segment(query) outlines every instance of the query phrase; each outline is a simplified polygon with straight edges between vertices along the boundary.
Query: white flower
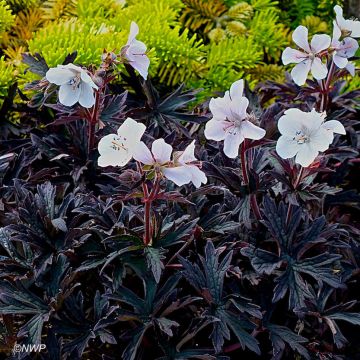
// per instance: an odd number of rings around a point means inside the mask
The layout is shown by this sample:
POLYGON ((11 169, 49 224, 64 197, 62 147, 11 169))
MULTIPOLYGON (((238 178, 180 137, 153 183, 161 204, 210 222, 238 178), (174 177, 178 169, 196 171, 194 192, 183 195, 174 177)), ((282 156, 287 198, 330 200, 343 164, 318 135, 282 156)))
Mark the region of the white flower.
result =
POLYGON ((119 128, 117 134, 110 134, 103 137, 98 144, 98 149, 100 156, 98 159, 98 165, 102 167, 111 166, 124 166, 132 159, 134 150, 140 142, 140 140, 146 129, 145 125, 137 122, 131 118, 127 118, 119 128))
POLYGON ((350 74, 350 75, 354 77, 355 75, 355 65, 353 63, 349 62, 348 63, 345 67, 345 68, 350 74))
POLYGON ((148 75, 148 70, 150 63, 150 61, 146 54, 147 47, 144 43, 136 39, 139 32, 139 27, 135 22, 131 22, 130 32, 127 43, 123 50, 126 58, 129 62, 132 67, 139 72, 142 77, 146 80, 148 75))
POLYGON ((326 151, 334 138, 334 133, 342 134, 346 134, 344 127, 339 121, 331 120, 324 122, 324 113, 319 113, 314 110, 310 112, 304 112, 296 108, 292 108, 285 111, 284 115, 278 120, 278 128, 281 134, 277 142, 276 149, 277 153, 284 159, 296 156, 295 161, 304 167, 309 166, 317 156, 320 151, 326 151))
POLYGON ((173 150, 172 146, 166 143, 164 139, 161 138, 154 141, 152 145, 151 152, 144 142, 140 142, 133 154, 134 159, 153 168, 158 172, 162 173, 166 178, 174 182, 176 185, 181 186, 192 181, 197 188, 203 183, 207 182, 206 176, 193 162, 198 160, 194 156, 194 142, 191 143, 179 157, 176 161, 171 161, 171 155, 173 150))
POLYGON ((172 167, 165 169, 165 176, 176 184, 180 186, 179 181, 184 173, 188 175, 189 179, 190 180, 186 182, 192 182, 196 188, 200 187, 202 183, 205 184, 207 183, 207 179, 205 173, 199 169, 199 165, 197 160, 194 154, 195 148, 195 139, 185 148, 185 150, 178 155, 174 160, 175 167, 172 167))
POLYGON ((224 97, 220 98, 212 98, 209 105, 210 111, 212 112, 213 118, 205 125, 205 138, 212 140, 220 141, 224 140, 224 154, 230 158, 235 158, 238 154, 240 144, 244 141, 245 138, 256 140, 263 138, 267 134, 265 130, 255 125, 249 120, 250 116, 246 112, 249 102, 247 98, 242 96, 243 94, 244 84, 242 79, 232 84, 230 91, 226 91, 224 97))
POLYGON ((59 65, 55 68, 50 68, 46 74, 46 78, 49 82, 60 86, 59 91, 59 102, 66 106, 72 106, 78 102, 82 106, 86 108, 90 108, 95 104, 94 90, 98 89, 97 85, 93 81, 85 69, 72 64, 68 64, 66 65, 59 65))
POLYGON ((340 39, 342 36, 341 31, 336 22, 334 20, 333 36, 331 45, 334 51, 333 54, 333 60, 336 65, 340 68, 345 68, 348 64, 348 58, 354 56, 359 46, 357 41, 350 37, 346 37, 340 41, 340 39))
POLYGON ((360 37, 360 21, 356 20, 344 19, 343 14, 343 9, 338 5, 334 6, 334 10, 336 14, 336 21, 337 25, 340 29, 341 33, 345 36, 350 36, 355 38, 360 37))
POLYGON ((286 65, 292 63, 298 64, 291 70, 291 75, 295 83, 299 85, 305 84, 310 69, 314 78, 318 80, 325 78, 328 72, 327 67, 321 60, 320 55, 321 52, 329 48, 331 41, 330 36, 325 34, 318 35, 314 35, 309 46, 308 37, 308 30, 306 27, 299 25, 292 34, 293 41, 303 50, 298 50, 288 47, 283 51, 282 58, 283 64, 286 65))

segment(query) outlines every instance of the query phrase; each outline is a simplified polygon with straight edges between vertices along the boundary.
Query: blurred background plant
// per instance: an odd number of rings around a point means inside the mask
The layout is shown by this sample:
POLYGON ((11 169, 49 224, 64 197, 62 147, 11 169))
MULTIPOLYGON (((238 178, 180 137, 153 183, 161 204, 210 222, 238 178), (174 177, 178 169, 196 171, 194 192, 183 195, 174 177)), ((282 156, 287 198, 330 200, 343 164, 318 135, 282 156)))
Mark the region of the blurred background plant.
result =
MULTIPOLYGON (((331 33, 332 26, 331 22, 334 4, 344 5, 342 0, 287 0, 283 1, 265 0, 119 0, 100 1, 76 0, 0 0, 1 61, 0 96, 6 95, 7 88, 17 80, 21 89, 23 84, 35 78, 29 73, 24 74, 26 67, 20 59, 23 52, 40 53, 51 67, 63 62, 67 54, 77 51, 77 62, 83 65, 99 64, 104 49, 119 51, 126 41, 131 20, 136 21, 140 28, 139 40, 145 42, 150 50, 151 65, 150 70, 154 82, 168 88, 173 88, 183 82, 189 87, 205 89, 198 96, 202 99, 218 91, 224 91, 236 80, 242 77, 247 79, 252 87, 265 79, 280 81, 284 80, 284 69, 279 63, 281 52, 291 41, 290 32, 299 24, 307 26, 311 33, 320 32, 331 33)), ((351 85, 356 87, 360 82, 357 78, 351 85)))

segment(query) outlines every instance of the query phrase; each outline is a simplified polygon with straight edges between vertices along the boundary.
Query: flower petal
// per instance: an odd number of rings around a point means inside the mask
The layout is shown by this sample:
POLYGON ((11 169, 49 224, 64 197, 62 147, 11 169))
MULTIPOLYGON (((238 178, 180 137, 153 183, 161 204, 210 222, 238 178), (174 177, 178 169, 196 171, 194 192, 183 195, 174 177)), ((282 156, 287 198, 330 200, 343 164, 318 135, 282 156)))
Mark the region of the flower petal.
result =
POLYGON ((295 156, 299 149, 299 146, 295 140, 286 136, 280 136, 280 137, 277 142, 276 147, 276 151, 280 157, 284 159, 291 158, 295 156))
POLYGON ((324 122, 322 126, 325 129, 329 131, 331 131, 335 133, 345 135, 346 133, 346 131, 342 123, 336 120, 331 120, 324 122))
POLYGON ((329 146, 332 141, 332 137, 333 137, 331 132, 329 133, 321 127, 318 131, 311 135, 310 140, 310 144, 312 148, 317 150, 320 151, 326 151, 329 147, 329 146))
POLYGON ((356 38, 360 37, 360 21, 350 20, 346 20, 346 28, 351 32, 350 35, 352 37, 356 38))
POLYGON ((346 66, 345 68, 350 74, 350 75, 354 77, 355 75, 355 65, 353 63, 349 62, 346 66))
POLYGON ((60 86, 59 91, 59 102, 64 105, 67 106, 72 106, 77 102, 78 102, 81 92, 81 90, 80 86, 76 86, 65 84, 64 84, 60 86))
POLYGON ((136 70, 137 70, 144 80, 146 80, 148 75, 148 69, 150 65, 150 60, 145 53, 138 54, 140 55, 134 55, 132 56, 133 60, 130 61, 130 65, 136 70))
POLYGON ((207 178, 204 172, 200 170, 197 166, 193 165, 187 165, 186 168, 189 172, 191 176, 191 181, 197 189, 198 188, 202 185, 200 184, 206 184, 207 182, 207 178))
POLYGON ((129 45, 135 38, 138 34, 139 32, 139 28, 137 24, 133 21, 131 23, 129 36, 128 38, 127 45, 129 45))
POLYGON ((46 73, 46 78, 49 82, 57 85, 61 85, 66 84, 75 77, 75 73, 70 70, 59 66, 55 68, 50 68, 46 73))
POLYGON ((282 61, 284 65, 287 65, 291 63, 298 63, 308 58, 308 54, 305 53, 298 50, 288 47, 283 51, 282 56, 282 61))
POLYGON ((146 165, 151 165, 155 163, 153 156, 148 148, 145 144, 145 143, 141 141, 132 149, 133 154, 133 158, 137 161, 138 161, 146 165))
POLYGON ((209 104, 209 108, 213 116, 214 117, 219 119, 224 120, 230 116, 230 106, 231 102, 229 92, 227 90, 224 97, 213 98, 211 99, 209 104))
POLYGON ((308 144, 305 144, 307 143, 301 145, 294 161, 304 167, 306 167, 310 166, 317 156, 318 155, 318 151, 308 144))
POLYGON ((354 56, 356 52, 359 47, 358 41, 350 37, 347 37, 340 42, 336 52, 336 54, 342 57, 349 58, 354 56))
POLYGON ((300 86, 304 84, 305 84, 308 74, 310 70, 311 66, 312 63, 310 59, 308 59, 299 63, 292 69, 291 74, 292 77, 295 83, 300 86))
POLYGON ((304 116, 306 113, 296 108, 293 108, 286 110, 283 115, 279 118, 278 123, 278 127, 279 131, 282 135, 286 135, 291 138, 294 137, 297 131, 301 130, 304 125, 306 121, 304 116))
POLYGON ((236 99, 237 100, 231 102, 230 107, 231 116, 230 119, 234 118, 235 117, 237 119, 245 119, 247 113, 246 111, 249 104, 249 100, 245 97, 243 97, 236 99))
POLYGON ((322 113, 318 112, 314 109, 313 108, 311 112, 304 112, 303 115, 303 123, 309 131, 311 133, 318 131, 325 119, 326 113, 322 113))
POLYGON ((221 120, 216 120, 218 119, 213 118, 206 123, 204 133, 205 137, 209 140, 221 141, 225 139, 225 137, 226 133, 224 129, 228 126, 229 122, 221 120))
POLYGON ((317 54, 323 50, 328 49, 331 43, 331 38, 329 35, 325 34, 318 34, 314 35, 311 41, 311 48, 313 52, 317 54))
POLYGON ((305 26, 299 25, 294 31, 292 35, 293 41, 302 49, 309 53, 310 51, 310 47, 308 41, 308 30, 305 26))
POLYGON ((175 183, 176 185, 181 186, 190 182, 191 180, 191 175, 189 171, 187 170, 187 166, 179 166, 181 167, 164 168, 162 171, 165 177, 175 183))
POLYGON ((98 89, 98 87, 94 82, 87 72, 88 71, 86 71, 82 69, 80 73, 81 79, 84 82, 90 85, 92 88, 97 89, 98 89))
POLYGON ((136 146, 138 144, 146 129, 146 127, 144 124, 136 122, 136 121, 129 117, 124 121, 124 122, 119 128, 117 132, 124 142, 126 142, 127 147, 132 148, 136 146))
POLYGON ((346 67, 346 66, 348 63, 348 59, 344 57, 339 56, 336 52, 335 52, 333 56, 333 60, 336 66, 341 69, 346 67))
POLYGON ((243 95, 244 87, 244 81, 245 80, 241 79, 237 81, 236 81, 231 85, 229 94, 232 101, 236 101, 236 99, 240 99, 243 95))
POLYGON ((193 140, 185 149, 179 158, 179 162, 182 164, 184 164, 192 162, 197 160, 194 154, 195 148, 195 140, 193 140))
POLYGON ((260 127, 257 126, 247 120, 246 120, 242 122, 241 126, 241 130, 244 137, 245 138, 256 140, 258 140, 264 137, 266 133, 266 131, 260 127))
POLYGON ((90 108, 95 104, 95 100, 94 91, 90 84, 83 82, 81 82, 80 87, 81 91, 79 99, 79 104, 84 107, 86 108, 90 108))
POLYGON ((156 161, 160 163, 160 164, 164 164, 170 161, 171 157, 171 154, 173 149, 171 145, 166 143, 164 139, 160 137, 160 139, 155 140, 152 145, 152 153, 156 161))
POLYGON ((240 144, 244 141, 244 137, 241 132, 239 128, 235 128, 231 131, 226 133, 226 134, 224 142, 224 152, 227 157, 231 158, 235 158, 238 156, 239 148, 240 144))
POLYGON ((341 30, 345 30, 350 31, 350 35, 355 38, 360 37, 360 21, 356 20, 348 20, 344 19, 343 14, 343 9, 338 5, 334 6, 334 10, 336 14, 336 21, 341 30))
POLYGON ((123 166, 127 164, 131 160, 132 156, 132 152, 125 148, 118 146, 121 140, 116 134, 111 134, 103 137, 100 141, 98 145, 98 149, 100 156, 98 159, 98 165, 102 167, 111 166, 123 166))
POLYGON ((328 71, 326 64, 322 63, 321 59, 317 57, 315 57, 311 65, 311 72, 314 78, 318 80, 324 79, 327 75, 328 71))
POLYGON ((335 20, 333 22, 333 35, 331 44, 334 46, 336 44, 337 44, 341 36, 341 30, 337 24, 335 20))

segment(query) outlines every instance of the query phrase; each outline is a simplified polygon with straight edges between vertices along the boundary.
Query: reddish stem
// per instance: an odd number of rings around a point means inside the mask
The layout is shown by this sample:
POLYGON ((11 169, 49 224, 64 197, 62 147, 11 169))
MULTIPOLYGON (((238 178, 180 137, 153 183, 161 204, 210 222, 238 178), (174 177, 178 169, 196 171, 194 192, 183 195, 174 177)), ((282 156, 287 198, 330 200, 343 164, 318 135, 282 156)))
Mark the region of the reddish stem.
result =
POLYGON ((98 90, 95 94, 95 103, 93 107, 92 112, 88 111, 87 110, 88 119, 87 117, 88 125, 88 157, 94 145, 95 126, 97 122, 98 113, 99 101, 99 92, 98 90))
POLYGON ((249 181, 247 169, 246 155, 247 145, 247 141, 245 138, 244 140, 240 147, 240 151, 241 165, 242 172, 244 184, 247 185, 249 184, 249 181))
POLYGON ((151 209, 152 203, 156 198, 156 197, 160 190, 160 177, 157 175, 152 189, 150 193, 150 195, 146 184, 143 181, 144 202, 145 206, 144 213, 145 232, 144 239, 144 243, 147 247, 152 241, 152 237, 151 216, 151 209))

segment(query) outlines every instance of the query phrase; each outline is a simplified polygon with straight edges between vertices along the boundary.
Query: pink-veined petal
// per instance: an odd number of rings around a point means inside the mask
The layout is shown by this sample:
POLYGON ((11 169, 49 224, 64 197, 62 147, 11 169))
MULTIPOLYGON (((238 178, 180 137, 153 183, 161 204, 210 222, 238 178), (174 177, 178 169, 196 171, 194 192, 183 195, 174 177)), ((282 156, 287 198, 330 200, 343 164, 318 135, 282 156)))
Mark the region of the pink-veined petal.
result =
POLYGON ((224 152, 226 156, 230 158, 234 158, 238 156, 239 148, 240 144, 244 141, 244 137, 241 132, 239 128, 235 128, 231 131, 227 132, 224 140, 224 152))
POLYGON ((331 43, 331 38, 329 35, 325 34, 316 34, 318 35, 314 35, 311 41, 311 48, 313 52, 317 54, 323 50, 328 49, 331 43))
POLYGON ((311 62, 310 58, 299 63, 292 69, 291 74, 292 77, 295 83, 300 86, 304 84, 305 84, 307 77, 311 67, 312 61, 311 62))
POLYGON ((225 139, 225 137, 226 133, 224 129, 231 124, 227 121, 219 120, 213 118, 206 123, 204 133, 205 137, 209 140, 221 141, 225 139))
POLYGON ((337 49, 336 54, 342 57, 349 58, 354 56, 356 52, 359 47, 358 41, 350 37, 347 37, 340 42, 337 49))
POLYGON ((246 111, 249 104, 249 100, 245 97, 241 97, 241 98, 235 100, 237 101, 232 101, 230 105, 231 114, 231 118, 230 119, 235 116, 238 119, 243 119, 245 118, 247 113, 246 111))
POLYGON ((152 145, 152 153, 156 161, 161 164, 164 164, 170 161, 173 148, 170 144, 167 144, 163 138, 162 138, 155 140, 152 145))
POLYGON ((314 78, 318 80, 324 79, 327 75, 328 71, 326 64, 322 63, 321 59, 317 57, 315 57, 311 64, 311 72, 314 78))
POLYGON ((247 120, 246 120, 242 122, 241 126, 241 130, 244 137, 245 138, 249 139, 258 140, 262 138, 266 135, 266 131, 260 127, 257 126, 247 120))
POLYGON ((294 31, 292 35, 293 40, 295 43, 297 45, 302 49, 309 53, 310 52, 310 48, 308 40, 308 30, 305 26, 299 25, 294 31))
POLYGON ((144 80, 146 80, 148 75, 148 71, 150 64, 150 60, 145 53, 141 55, 139 55, 133 56, 133 60, 131 62, 130 60, 130 65, 136 70, 137 70, 144 80))
POLYGON ((288 47, 283 51, 282 56, 282 61, 284 65, 287 65, 291 63, 298 63, 308 58, 308 54, 305 53, 301 51, 288 47))

